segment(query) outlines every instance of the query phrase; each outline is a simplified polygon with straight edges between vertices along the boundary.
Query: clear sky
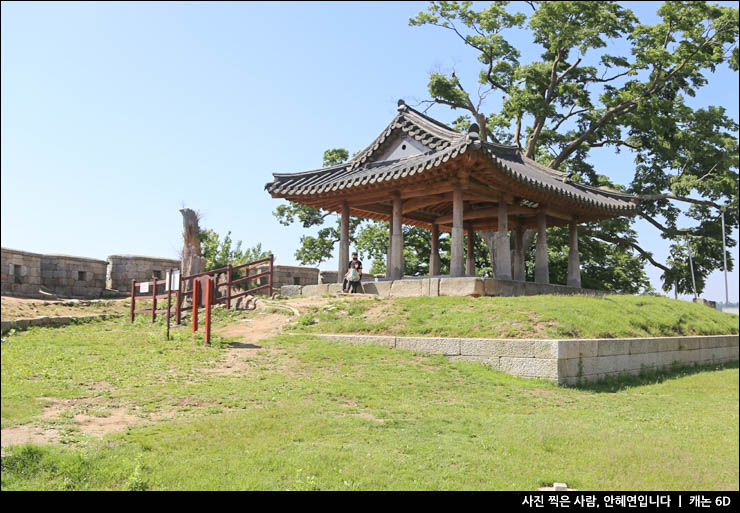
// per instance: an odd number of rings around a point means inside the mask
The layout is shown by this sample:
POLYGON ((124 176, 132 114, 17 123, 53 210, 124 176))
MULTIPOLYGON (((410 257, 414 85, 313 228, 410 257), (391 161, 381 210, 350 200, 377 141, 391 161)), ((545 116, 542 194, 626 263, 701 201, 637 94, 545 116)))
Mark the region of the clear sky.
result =
MULTIPOLYGON (((202 225, 252 246, 259 242, 274 252, 278 263, 292 266, 301 235, 314 232, 279 225, 272 213, 279 203, 263 190, 273 172, 294 172, 321 167, 323 150, 339 146, 354 152, 370 143, 395 115, 397 98, 412 103, 426 98, 429 71, 451 71, 473 85, 478 68, 474 53, 442 28, 408 26, 408 19, 426 7, 424 3, 292 3, 2 2, 1 145, 1 246, 37 252, 62 253, 99 258, 118 253, 177 257, 181 243, 182 222, 178 210, 184 205, 203 213, 202 225)), ((691 103, 695 106, 722 105, 738 120, 738 75, 723 68, 710 77, 710 82, 691 103)), ((634 172, 630 154, 601 151, 595 158, 598 171, 620 184, 628 184, 634 172)), ((663 262, 669 247, 647 221, 636 222, 641 244, 663 262)), ((625 2, 643 22, 655 21, 658 3, 625 2)), ((722 272, 711 275, 704 297, 724 300, 722 272)), ((428 114, 446 123, 461 114, 437 105, 428 114)), ((524 57, 540 52, 520 34, 512 38, 524 57)), ((730 274, 730 301, 738 301, 738 271, 730 274)), ((660 270, 647 266, 654 287, 660 290, 660 270)), ((501 100, 490 96, 487 111, 495 111, 501 100)), ((321 269, 337 268, 334 260, 320 264, 321 269)))

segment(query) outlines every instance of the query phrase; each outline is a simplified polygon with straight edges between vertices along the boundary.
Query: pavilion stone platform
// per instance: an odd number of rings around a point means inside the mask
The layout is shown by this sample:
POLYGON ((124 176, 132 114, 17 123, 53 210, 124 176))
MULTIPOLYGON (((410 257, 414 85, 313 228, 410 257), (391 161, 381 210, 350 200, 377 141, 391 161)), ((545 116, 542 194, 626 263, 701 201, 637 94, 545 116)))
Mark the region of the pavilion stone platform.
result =
MULTIPOLYGON (((411 277, 395 280, 383 279, 362 281, 362 289, 357 291, 368 294, 376 294, 381 297, 417 297, 462 296, 474 297, 489 296, 499 296, 508 297, 546 294, 553 295, 604 295, 604 291, 586 289, 561 285, 477 277, 460 277, 439 276, 435 277, 411 277)), ((281 288, 281 293, 286 296, 323 296, 342 292, 340 282, 300 286, 285 286, 281 288)))

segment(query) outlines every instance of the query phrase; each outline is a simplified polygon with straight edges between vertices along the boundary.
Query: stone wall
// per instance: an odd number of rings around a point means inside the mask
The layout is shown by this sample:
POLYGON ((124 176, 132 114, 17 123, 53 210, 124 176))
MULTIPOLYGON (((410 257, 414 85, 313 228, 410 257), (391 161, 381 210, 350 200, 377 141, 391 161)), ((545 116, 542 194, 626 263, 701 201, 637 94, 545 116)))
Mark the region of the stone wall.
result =
MULTIPOLYGON (((280 290, 282 286, 289 285, 295 285, 300 286, 317 284, 319 279, 319 270, 314 268, 295 266, 273 265, 273 290, 280 290)), ((251 271, 250 274, 262 273, 269 271, 269 264, 257 267, 256 272, 251 271)), ((268 283, 267 276, 260 279, 259 285, 265 285, 268 283)))
POLYGON ((334 271, 322 270, 320 273, 320 280, 316 283, 320 284, 337 283, 338 275, 338 271, 334 271))
POLYGON ((42 255, 23 251, 6 248, 1 248, 0 253, 0 289, 3 294, 9 294, 33 296, 38 296, 41 284, 41 259, 42 255))
MULTIPOLYGON (((546 285, 519 281, 472 277, 425 277, 421 278, 407 278, 399 280, 377 279, 362 280, 362 288, 357 291, 369 294, 376 294, 383 297, 451 296, 516 296, 545 294, 558 295, 572 295, 577 294, 600 295, 606 292, 551 284, 546 285)), ((300 291, 300 295, 309 296, 331 294, 341 292, 341 285, 334 282, 322 283, 315 285, 303 286, 300 291)))
POLYGON ((144 256, 128 255, 112 255, 108 257, 107 279, 106 282, 108 288, 118 290, 124 292, 130 292, 131 280, 142 281, 150 281, 154 275, 159 279, 164 279, 167 271, 173 268, 180 269, 180 260, 144 256))
POLYGON ((451 338, 340 335, 313 335, 319 337, 354 342, 378 344, 396 348, 444 355, 455 361, 468 361, 482 363, 497 371, 523 377, 547 379, 561 384, 575 385, 579 383, 599 381, 624 374, 632 375, 679 366, 727 363, 738 360, 739 336, 733 335, 608 339, 575 339, 551 340, 451 338))
POLYGON ((72 297, 83 297, 96 298, 101 297, 106 287, 106 275, 107 261, 66 255, 42 255, 40 264, 42 285, 56 294, 72 297))

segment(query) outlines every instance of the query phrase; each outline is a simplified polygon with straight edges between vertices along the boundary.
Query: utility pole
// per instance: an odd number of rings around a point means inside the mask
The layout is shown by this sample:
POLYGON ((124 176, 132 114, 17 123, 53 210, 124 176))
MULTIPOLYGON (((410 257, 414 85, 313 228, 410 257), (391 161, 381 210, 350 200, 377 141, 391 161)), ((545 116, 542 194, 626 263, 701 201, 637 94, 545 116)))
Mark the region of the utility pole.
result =
POLYGON ((690 266, 692 281, 694 296, 695 300, 698 297, 696 289, 696 285, 695 280, 693 264, 691 249, 688 235, 686 238, 686 242, 688 250, 690 265, 690 266))
POLYGON ((725 238, 725 219, 724 217, 725 207, 720 209, 721 214, 722 236, 723 257, 724 267, 725 294, 725 305, 729 304, 728 295, 728 290, 727 267, 726 255, 725 238))

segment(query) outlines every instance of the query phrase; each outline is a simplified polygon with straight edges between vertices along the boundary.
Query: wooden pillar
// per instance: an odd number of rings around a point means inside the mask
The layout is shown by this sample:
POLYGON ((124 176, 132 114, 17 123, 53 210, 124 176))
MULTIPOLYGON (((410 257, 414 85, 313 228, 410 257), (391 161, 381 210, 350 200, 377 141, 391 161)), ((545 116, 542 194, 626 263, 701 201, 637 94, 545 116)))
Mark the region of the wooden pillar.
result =
POLYGON ((511 256, 509 248, 508 219, 508 206, 503 199, 499 202, 498 211, 498 230, 496 236, 496 270, 495 279, 512 280, 511 263, 511 256))
POLYGON ((431 251, 430 258, 429 275, 434 276, 439 275, 440 271, 439 239, 439 226, 436 224, 432 224, 431 237, 431 251))
POLYGON ((537 231, 538 229, 536 244, 535 280, 536 283, 545 284, 549 284, 549 260, 546 233, 547 224, 545 212, 540 212, 537 216, 537 231))
POLYGON ((474 244, 475 237, 475 233, 472 227, 467 227, 467 244, 466 261, 465 274, 468 276, 475 276, 474 244))
POLYGON ((576 222, 572 221, 569 225, 570 245, 568 260, 568 279, 567 284, 568 286, 580 288, 581 287, 580 264, 578 245, 578 235, 576 222))
POLYGON ((523 244, 524 229, 518 226, 514 233, 514 250, 513 273, 513 279, 519 281, 526 281, 525 262, 525 254, 523 244))
POLYGON ((391 279, 401 279, 403 272, 403 240, 402 217, 402 201, 400 197, 400 193, 396 192, 393 196, 393 217, 392 221, 393 225, 393 234, 391 238, 392 251, 391 260, 391 279))
POLYGON ((463 209, 463 195, 461 186, 457 185, 453 192, 453 224, 451 236, 451 249, 450 274, 454 277, 460 277, 464 275, 464 263, 463 259, 464 249, 463 209))
POLYGON ((391 277, 392 258, 393 224, 392 218, 389 224, 389 237, 387 254, 386 269, 386 277, 391 277))
POLYGON ((345 200, 342 204, 341 219, 340 242, 339 252, 338 275, 337 279, 339 283, 343 282, 344 277, 348 270, 349 254, 349 208, 348 204, 345 200))

